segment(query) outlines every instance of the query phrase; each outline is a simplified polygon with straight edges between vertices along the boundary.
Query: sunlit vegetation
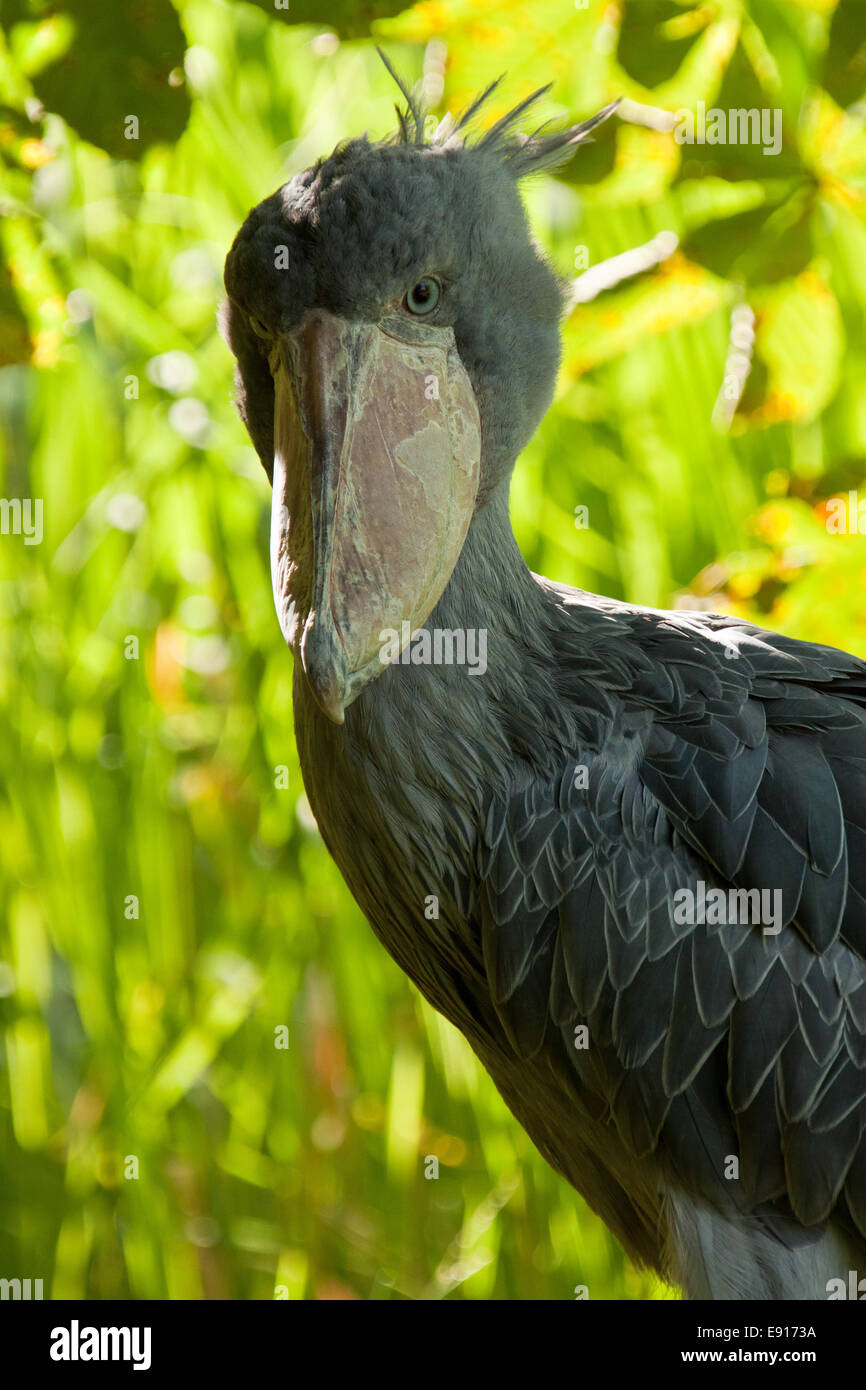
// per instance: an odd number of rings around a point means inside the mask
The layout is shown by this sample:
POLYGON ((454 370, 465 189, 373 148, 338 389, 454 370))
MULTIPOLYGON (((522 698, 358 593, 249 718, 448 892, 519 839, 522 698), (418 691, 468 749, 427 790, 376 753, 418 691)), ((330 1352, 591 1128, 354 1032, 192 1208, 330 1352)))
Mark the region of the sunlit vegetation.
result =
POLYGON ((390 131, 396 94, 373 43, 424 90, 437 119, 505 71, 487 122, 549 80, 537 119, 583 118, 617 96, 659 108, 764 108, 781 113, 782 147, 678 144, 672 133, 613 118, 558 176, 533 179, 525 191, 536 236, 565 277, 673 231, 678 247, 658 265, 574 307, 555 404, 516 470, 514 528, 534 571, 641 604, 719 609, 866 655, 866 399, 866 7, 847 0, 671 0, 667 2, 422 0, 418 5, 292 0, 291 9, 212 0, 155 0, 131 9, 82 0, 10 0, 0 41, 0 482, 3 499, 42 499, 41 544, 6 526, 0 555, 0 1275, 41 1278, 53 1298, 571 1299, 675 1296, 629 1263, 598 1220, 533 1150, 461 1037, 430 1011, 372 937, 324 849, 304 798, 291 731, 291 662, 272 609, 267 556, 268 483, 231 404, 231 359, 215 328, 224 256, 249 207, 346 136, 390 131), (755 322, 727 421, 712 416, 730 374, 732 312, 746 303, 755 322))

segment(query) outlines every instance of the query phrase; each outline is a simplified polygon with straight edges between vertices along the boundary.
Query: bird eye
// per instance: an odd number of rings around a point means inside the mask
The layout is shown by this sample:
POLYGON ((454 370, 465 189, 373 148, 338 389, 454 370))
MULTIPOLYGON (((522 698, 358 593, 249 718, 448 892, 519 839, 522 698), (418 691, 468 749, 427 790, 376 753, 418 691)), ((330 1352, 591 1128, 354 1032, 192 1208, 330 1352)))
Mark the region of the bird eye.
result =
POLYGON ((408 292, 405 302, 407 308, 413 315, 428 315, 436 306, 440 298, 441 290, 439 283, 433 278, 428 277, 421 280, 408 292))
POLYGON ((249 320, 250 325, 256 335, 263 339, 267 339, 272 336, 269 330, 258 318, 251 316, 249 320))

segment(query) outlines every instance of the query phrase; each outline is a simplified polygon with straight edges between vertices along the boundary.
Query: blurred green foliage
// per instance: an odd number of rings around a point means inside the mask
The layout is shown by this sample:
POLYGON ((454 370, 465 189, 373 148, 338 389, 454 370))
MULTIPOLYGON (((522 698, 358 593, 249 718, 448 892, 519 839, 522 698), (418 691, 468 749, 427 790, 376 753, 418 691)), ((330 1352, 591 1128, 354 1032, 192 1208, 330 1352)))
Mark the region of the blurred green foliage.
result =
POLYGON ((574 309, 555 405, 515 473, 514 523, 529 564, 552 577, 642 603, 724 609, 797 634, 866 653, 866 538, 831 526, 828 499, 862 486, 866 456, 866 7, 851 0, 586 1, 426 0, 398 14, 398 5, 145 0, 120 10, 82 0, 5 0, 0 48, 0 490, 5 499, 43 499, 43 543, 0 536, 0 1276, 43 1278, 52 1298, 512 1298, 642 1298, 672 1295, 629 1265, 598 1221, 532 1150, 460 1037, 426 1007, 374 940, 324 851, 303 796, 291 731, 290 660, 272 611, 267 558, 267 483, 231 406, 230 358, 214 327, 224 255, 248 208, 342 138, 391 129, 395 91, 372 47, 375 38, 441 112, 460 107, 495 75, 509 73, 486 119, 552 79, 541 117, 584 117, 617 95, 664 109, 756 106, 781 112, 783 147, 680 145, 670 133, 612 120, 557 178, 531 180, 526 190, 534 231, 564 275, 674 231, 680 248, 659 266, 574 309), (726 373, 731 311, 745 301, 756 314, 751 373, 732 421, 712 423, 726 373), (427 1155, 440 1158, 439 1181, 424 1179, 427 1155))

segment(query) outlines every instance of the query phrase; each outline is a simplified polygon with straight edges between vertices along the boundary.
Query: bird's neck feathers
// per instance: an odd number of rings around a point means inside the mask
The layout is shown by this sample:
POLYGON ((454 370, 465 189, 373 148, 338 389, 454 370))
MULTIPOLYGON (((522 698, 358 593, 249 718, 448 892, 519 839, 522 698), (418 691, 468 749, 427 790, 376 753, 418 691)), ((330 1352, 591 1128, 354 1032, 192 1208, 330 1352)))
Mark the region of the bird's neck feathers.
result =
POLYGON ((513 533, 509 512, 510 475, 499 484, 488 501, 475 515, 451 578, 426 625, 445 627, 475 626, 486 621, 494 626, 493 638, 498 633, 503 641, 524 640, 527 632, 543 620, 543 593, 527 566, 513 533))

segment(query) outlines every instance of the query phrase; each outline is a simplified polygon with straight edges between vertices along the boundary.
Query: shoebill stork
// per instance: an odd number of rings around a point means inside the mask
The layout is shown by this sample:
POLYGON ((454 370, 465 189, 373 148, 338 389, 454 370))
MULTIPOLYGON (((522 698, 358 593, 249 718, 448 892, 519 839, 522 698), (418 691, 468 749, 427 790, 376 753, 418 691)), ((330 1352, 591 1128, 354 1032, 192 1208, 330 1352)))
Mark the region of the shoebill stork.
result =
POLYGON ((479 135, 471 122, 481 101, 425 141, 423 112, 407 89, 398 133, 381 143, 352 138, 252 209, 227 256, 223 332, 237 360, 238 407, 273 488, 271 563, 278 622, 294 655, 294 717, 305 788, 326 845, 379 939, 428 1000, 465 1035, 512 1111, 549 1163, 580 1192, 632 1256, 696 1298, 823 1299, 850 1270, 866 1270, 866 662, 840 651, 773 634, 730 617, 651 610, 568 588, 530 573, 509 526, 511 469, 550 405, 558 366, 565 288, 531 237, 518 189, 520 178, 570 158, 595 120, 558 132, 516 133, 532 97, 479 135), (462 640, 486 637, 486 663, 459 662, 462 640))

